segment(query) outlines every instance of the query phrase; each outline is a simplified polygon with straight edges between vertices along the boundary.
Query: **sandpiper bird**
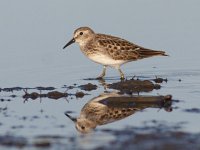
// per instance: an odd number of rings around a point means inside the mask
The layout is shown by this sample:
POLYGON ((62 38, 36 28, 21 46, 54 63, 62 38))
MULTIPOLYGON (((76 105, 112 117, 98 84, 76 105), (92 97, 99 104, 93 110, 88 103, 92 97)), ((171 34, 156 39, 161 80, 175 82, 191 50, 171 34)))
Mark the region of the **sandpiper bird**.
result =
POLYGON ((78 118, 74 118, 67 113, 64 114, 68 117, 75 123, 75 126, 78 131, 82 133, 87 133, 92 131, 98 126, 103 125, 117 121, 118 121, 136 113, 137 112, 142 110, 146 108, 163 108, 163 106, 166 110, 171 109, 171 99, 169 100, 165 100, 169 97, 167 96, 135 96, 121 95, 117 93, 114 92, 110 93, 104 93, 92 99, 84 105, 84 106, 81 110, 80 116, 78 118))
POLYGON ((102 74, 98 77, 97 78, 99 79, 104 77, 106 72, 106 67, 108 66, 113 67, 119 71, 121 79, 124 79, 124 75, 120 68, 120 66, 128 62, 135 61, 139 59, 141 59, 158 55, 165 56, 167 56, 164 51, 158 51, 145 48, 132 43, 124 39, 117 37, 109 35, 102 34, 96 33, 90 28, 88 27, 80 27, 74 31, 73 39, 69 41, 63 48, 63 49, 75 42, 79 44, 81 51, 90 59, 95 62, 104 65, 102 74))

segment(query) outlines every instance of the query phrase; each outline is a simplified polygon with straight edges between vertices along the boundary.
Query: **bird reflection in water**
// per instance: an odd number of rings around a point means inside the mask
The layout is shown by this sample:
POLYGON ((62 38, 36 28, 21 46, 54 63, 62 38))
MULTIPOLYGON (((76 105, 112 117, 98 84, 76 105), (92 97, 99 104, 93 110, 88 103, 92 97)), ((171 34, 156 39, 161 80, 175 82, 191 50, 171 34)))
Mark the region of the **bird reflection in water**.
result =
POLYGON ((102 125, 106 124, 123 119, 133 114, 138 111, 140 111, 146 108, 164 108, 167 112, 172 111, 172 107, 171 106, 172 102, 171 100, 172 96, 171 95, 163 96, 132 96, 122 95, 112 92, 114 93, 104 93, 94 98, 84 105, 78 118, 75 118, 71 116, 67 113, 64 114, 73 121, 77 130, 82 133, 86 133, 90 132, 95 129, 98 125, 102 125))

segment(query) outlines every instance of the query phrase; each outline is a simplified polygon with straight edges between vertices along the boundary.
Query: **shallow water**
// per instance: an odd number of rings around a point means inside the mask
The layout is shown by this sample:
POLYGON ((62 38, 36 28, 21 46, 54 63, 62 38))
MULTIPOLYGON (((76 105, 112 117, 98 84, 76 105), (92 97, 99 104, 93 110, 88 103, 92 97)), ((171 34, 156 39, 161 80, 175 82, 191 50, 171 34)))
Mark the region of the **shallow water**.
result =
MULTIPOLYGON (((90 94, 78 99, 74 95, 56 100, 48 98, 39 98, 35 100, 30 99, 26 100, 22 97, 25 93, 23 90, 10 92, 0 91, 0 101, 0 136, 10 135, 18 137, 21 136, 27 138, 30 145, 36 141, 38 136, 54 136, 65 137, 62 139, 56 138, 52 140, 55 144, 51 148, 59 147, 65 149, 67 144, 71 144, 71 148, 94 148, 106 144, 113 140, 116 136, 109 132, 101 132, 104 130, 123 130, 129 127, 138 128, 142 128, 148 125, 154 126, 152 120, 163 123, 173 128, 177 125, 176 131, 180 131, 195 134, 200 133, 199 122, 200 124, 199 112, 200 84, 199 37, 200 15, 199 6, 200 2, 196 0, 188 1, 184 0, 170 1, 161 1, 155 0, 150 2, 142 1, 129 1, 125 2, 106 1, 96 2, 90 1, 78 2, 54 1, 36 1, 28 2, 24 0, 10 3, 6 1, 2 1, 0 7, 0 18, 2 18, 0 25, 0 38, 1 42, 0 47, 1 52, 0 59, 0 66, 1 70, 0 77, 0 88, 20 87, 27 88, 34 88, 38 86, 46 87, 50 86, 55 87, 57 91, 75 94, 78 90, 90 94), (121 120, 97 127, 95 131, 87 135, 83 135, 77 132, 73 122, 64 115, 65 111, 72 111, 71 116, 75 117, 79 116, 82 107, 90 100, 102 94, 105 90, 101 82, 94 80, 84 80, 95 77, 103 70, 101 66, 90 61, 84 57, 76 44, 72 45, 65 50, 61 48, 72 38, 73 30, 80 26, 89 26, 98 32, 119 36, 134 42, 145 47, 156 49, 164 49, 171 57, 156 57, 138 61, 124 65, 122 69, 129 79, 135 75, 141 80, 150 80, 158 77, 167 78, 168 82, 161 83, 161 89, 152 91, 147 93, 144 92, 139 94, 150 96, 165 95, 169 94, 173 96, 172 112, 167 112, 163 109, 155 108, 147 108, 121 120), (77 86, 88 83, 92 83, 98 86, 97 90, 89 91, 85 91, 78 88, 69 89, 63 88, 64 85, 69 86, 77 84, 77 86), (193 108, 197 108, 197 111, 188 112, 193 108), (61 144, 56 143, 57 139, 61 144)), ((118 73, 115 69, 109 68, 105 80, 106 83, 113 83, 119 81, 118 73)), ((35 89, 31 89, 27 92, 36 92, 40 93, 40 91, 35 89)), ((41 92, 44 93, 50 92, 42 90, 41 92)), ((112 88, 106 90, 113 92, 112 88)))

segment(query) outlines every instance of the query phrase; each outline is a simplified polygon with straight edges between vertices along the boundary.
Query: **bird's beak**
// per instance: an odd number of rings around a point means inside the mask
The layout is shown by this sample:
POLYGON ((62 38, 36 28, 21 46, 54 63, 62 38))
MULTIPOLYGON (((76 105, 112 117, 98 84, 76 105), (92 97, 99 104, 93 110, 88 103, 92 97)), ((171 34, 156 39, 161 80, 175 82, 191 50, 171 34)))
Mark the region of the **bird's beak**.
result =
POLYGON ((73 117, 66 113, 64 114, 75 123, 77 122, 77 119, 73 117))
POLYGON ((74 43, 75 41, 74 37, 73 39, 72 39, 62 48, 64 49, 68 46, 74 43))

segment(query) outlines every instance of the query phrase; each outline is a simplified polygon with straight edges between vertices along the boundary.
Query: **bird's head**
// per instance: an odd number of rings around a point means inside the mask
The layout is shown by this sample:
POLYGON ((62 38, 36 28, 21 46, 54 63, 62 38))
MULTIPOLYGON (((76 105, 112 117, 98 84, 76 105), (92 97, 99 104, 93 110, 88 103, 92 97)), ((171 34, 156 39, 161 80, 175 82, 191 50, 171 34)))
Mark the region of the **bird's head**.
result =
POLYGON ((95 34, 93 30, 88 27, 81 27, 77 29, 74 31, 74 33, 73 37, 63 48, 63 49, 72 44, 75 42, 77 42, 80 46, 84 45, 89 41, 93 39, 95 34))

